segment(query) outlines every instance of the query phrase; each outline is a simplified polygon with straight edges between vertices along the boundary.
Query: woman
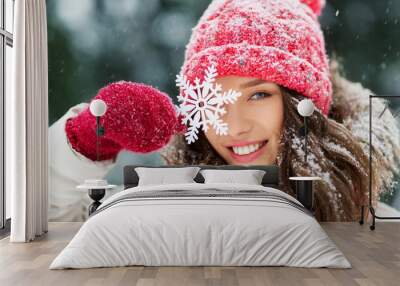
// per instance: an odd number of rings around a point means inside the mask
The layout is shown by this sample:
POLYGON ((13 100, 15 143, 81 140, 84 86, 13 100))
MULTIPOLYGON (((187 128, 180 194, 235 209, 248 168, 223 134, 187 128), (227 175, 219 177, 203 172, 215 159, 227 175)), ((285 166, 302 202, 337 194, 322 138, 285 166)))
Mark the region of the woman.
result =
MULTIPOLYGON (((183 135, 178 134, 163 152, 167 164, 279 164, 283 191, 293 194, 287 177, 292 176, 319 175, 323 180, 316 184, 316 215, 318 219, 348 221, 359 219, 360 207, 367 203, 368 181, 367 133, 368 123, 368 92, 358 84, 350 83, 339 75, 337 64, 333 60, 330 66, 325 51, 323 35, 317 19, 325 1, 309 0, 260 0, 256 1, 238 0, 221 0, 212 2, 194 29, 187 48, 181 74, 192 84, 207 76, 207 69, 214 64, 217 72, 216 82, 224 91, 235 90, 242 93, 235 103, 225 105, 225 114, 220 117, 229 127, 227 135, 218 135, 212 127, 199 134, 199 139, 191 144, 186 143, 183 135), (304 98, 312 99, 317 109, 309 120, 309 159, 305 163, 303 157, 303 141, 299 133, 303 121, 296 111, 298 101, 304 98)), ((137 152, 149 152, 160 148, 167 144, 172 136, 182 130, 171 103, 156 90, 140 84, 116 83, 100 91, 96 98, 105 100, 109 108, 103 120, 108 131, 102 140, 102 170, 96 173, 101 176, 111 165, 120 150, 125 149, 137 152)), ((399 135, 395 120, 389 111, 376 120, 375 136, 383 143, 374 149, 373 200, 376 205, 379 190, 389 187, 400 153, 397 145, 399 135)), ((60 128, 65 126, 65 137, 70 145, 65 148, 75 154, 74 162, 78 165, 84 160, 94 175, 101 162, 90 163, 95 157, 95 147, 94 118, 90 116, 87 106, 81 105, 73 114, 69 113, 57 123, 60 128)), ((72 213, 64 204, 61 208, 60 191, 54 190, 52 199, 54 207, 61 211, 72 213)), ((374 103, 374 110, 382 110, 385 102, 379 101, 374 103)), ((61 174, 63 170, 55 165, 55 173, 61 174)))
MULTIPOLYGON (((318 110, 308 120, 308 163, 304 162, 304 139, 300 133, 304 119, 297 113, 297 103, 305 97, 296 92, 270 82, 261 81, 244 89, 239 87, 255 81, 251 78, 227 77, 217 80, 224 88, 238 90, 243 94, 235 104, 227 107, 227 115, 223 117, 230 127, 228 136, 218 136, 212 129, 200 134, 199 139, 193 144, 187 144, 183 135, 177 135, 174 140, 163 152, 163 156, 169 165, 198 164, 268 165, 275 164, 280 167, 282 190, 293 195, 293 190, 288 178, 292 176, 319 176, 324 180, 315 182, 316 218, 323 221, 351 221, 359 219, 361 205, 367 204, 368 178, 368 143, 367 132, 358 137, 356 127, 367 123, 369 91, 342 78, 333 65, 334 80, 333 85, 334 89, 333 98, 337 99, 332 106, 328 117, 323 116, 318 110), (357 103, 357 108, 348 108, 353 103, 357 103), (365 118, 356 118, 360 115, 365 118), (246 151, 245 146, 250 146, 246 151)), ((388 160, 383 156, 384 150, 377 149, 375 155, 373 187, 374 191, 374 202, 376 206, 378 189, 391 180, 393 175, 394 157, 388 160)), ((394 118, 389 114, 381 121, 388 123, 378 136, 386 142, 382 146, 387 146, 399 156, 399 151, 390 137, 390 130, 397 128, 394 118)), ((383 108, 383 102, 376 102, 376 110, 383 108)))
MULTIPOLYGON (((230 126, 227 136, 217 136, 213 128, 208 128, 195 144, 186 144, 181 135, 164 154, 169 164, 279 164, 283 191, 292 193, 288 176, 320 176, 323 180, 316 183, 316 217, 321 220, 351 221, 359 218, 361 205, 366 204, 368 187, 368 158, 366 150, 367 133, 361 134, 351 127, 361 123, 366 128, 368 92, 358 87, 360 95, 353 97, 350 90, 344 92, 342 88, 357 89, 340 77, 335 61, 330 70, 325 52, 324 41, 320 26, 316 18, 323 5, 323 1, 213 1, 193 31, 187 50, 182 72, 190 80, 204 77, 204 68, 216 63, 218 75, 217 83, 226 91, 232 89, 242 93, 235 104, 227 104, 223 120, 230 126), (306 97, 311 98, 318 109, 309 120, 309 151, 308 162, 304 162, 303 140, 299 134, 303 120, 297 112, 298 101, 306 97)), ((376 204, 378 191, 391 177, 393 172, 385 171, 390 165, 378 151, 375 158, 377 163, 373 169, 381 171, 373 176, 374 200, 376 204), (383 169, 377 164, 386 164, 383 169)), ((398 130, 393 118, 389 114, 383 119, 388 121, 380 135, 386 146, 398 155, 399 150, 388 134, 393 129, 398 137, 398 130)), ((374 105, 378 111, 381 102, 374 105)))

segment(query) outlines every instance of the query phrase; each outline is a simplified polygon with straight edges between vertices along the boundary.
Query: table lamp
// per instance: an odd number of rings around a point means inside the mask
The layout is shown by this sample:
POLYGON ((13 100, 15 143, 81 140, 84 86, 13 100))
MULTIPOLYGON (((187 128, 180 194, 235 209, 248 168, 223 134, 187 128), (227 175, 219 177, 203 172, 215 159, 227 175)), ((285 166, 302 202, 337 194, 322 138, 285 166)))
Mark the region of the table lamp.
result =
MULTIPOLYGON (((289 179, 296 183, 296 198, 309 210, 313 213, 314 211, 314 199, 313 182, 322 179, 319 177, 309 177, 290 177, 289 179)), ((307 117, 311 116, 315 110, 315 106, 311 99, 303 99, 298 103, 297 110, 300 115, 304 118, 304 126, 300 130, 301 135, 305 137, 304 151, 305 157, 304 155, 305 164, 307 164, 307 153, 308 155, 307 146, 308 133, 307 124, 307 117)))
MULTIPOLYGON (((105 196, 106 189, 110 189, 116 186, 112 185, 109 185, 106 180, 100 179, 88 179, 82 184, 76 187, 79 189, 87 189, 89 197, 94 201, 89 207, 89 216, 96 211, 96 210, 101 204, 100 200, 105 196)), ((107 109, 107 105, 104 101, 100 99, 96 99, 91 102, 89 109, 91 114, 96 117, 96 161, 99 161, 100 158, 99 153, 99 137, 104 135, 104 127, 100 123, 100 119, 105 113, 107 109)))

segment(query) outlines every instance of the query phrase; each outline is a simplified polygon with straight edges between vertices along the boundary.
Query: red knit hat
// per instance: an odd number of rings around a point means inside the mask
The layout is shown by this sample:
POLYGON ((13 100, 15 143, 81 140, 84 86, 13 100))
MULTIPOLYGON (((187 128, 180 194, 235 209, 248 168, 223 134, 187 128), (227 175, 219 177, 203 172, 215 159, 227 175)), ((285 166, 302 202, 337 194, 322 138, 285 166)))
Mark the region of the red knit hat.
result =
POLYGON ((315 104, 325 115, 328 113, 332 94, 328 60, 325 50, 324 38, 317 18, 325 4, 325 0, 214 0, 209 6, 193 30, 190 41, 186 47, 185 60, 181 70, 191 82, 196 78, 203 78, 205 70, 213 63, 217 69, 218 77, 232 75, 258 78, 275 83, 296 91, 313 100, 315 104))

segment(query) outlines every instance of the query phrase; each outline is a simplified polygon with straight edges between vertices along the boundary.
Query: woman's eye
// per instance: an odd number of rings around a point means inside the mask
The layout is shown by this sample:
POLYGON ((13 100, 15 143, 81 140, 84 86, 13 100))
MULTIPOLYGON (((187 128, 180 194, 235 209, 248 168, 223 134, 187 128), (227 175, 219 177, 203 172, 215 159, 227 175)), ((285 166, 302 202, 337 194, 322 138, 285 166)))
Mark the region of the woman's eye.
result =
POLYGON ((270 96, 271 96, 271 94, 264 92, 258 92, 254 94, 250 97, 250 100, 258 100, 266 98, 270 96))

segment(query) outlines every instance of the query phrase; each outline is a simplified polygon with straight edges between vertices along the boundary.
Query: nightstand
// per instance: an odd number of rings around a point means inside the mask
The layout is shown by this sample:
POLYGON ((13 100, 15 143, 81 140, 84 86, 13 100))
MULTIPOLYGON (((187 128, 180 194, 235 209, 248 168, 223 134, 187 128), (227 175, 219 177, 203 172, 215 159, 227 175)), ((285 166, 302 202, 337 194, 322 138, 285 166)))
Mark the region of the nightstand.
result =
POLYGON ((88 207, 89 217, 93 212, 97 211, 96 210, 101 204, 100 200, 105 196, 105 193, 107 189, 112 189, 116 187, 117 186, 113 185, 107 184, 107 182, 103 180, 101 180, 101 184, 91 182, 94 180, 86 180, 85 183, 76 187, 78 189, 87 189, 89 197, 93 200, 93 203, 88 207))
POLYGON ((313 186, 313 182, 321 180, 321 178, 319 177, 291 177, 288 179, 295 182, 295 192, 297 200, 303 204, 305 208, 306 208, 312 212, 313 212, 314 201, 313 186))

